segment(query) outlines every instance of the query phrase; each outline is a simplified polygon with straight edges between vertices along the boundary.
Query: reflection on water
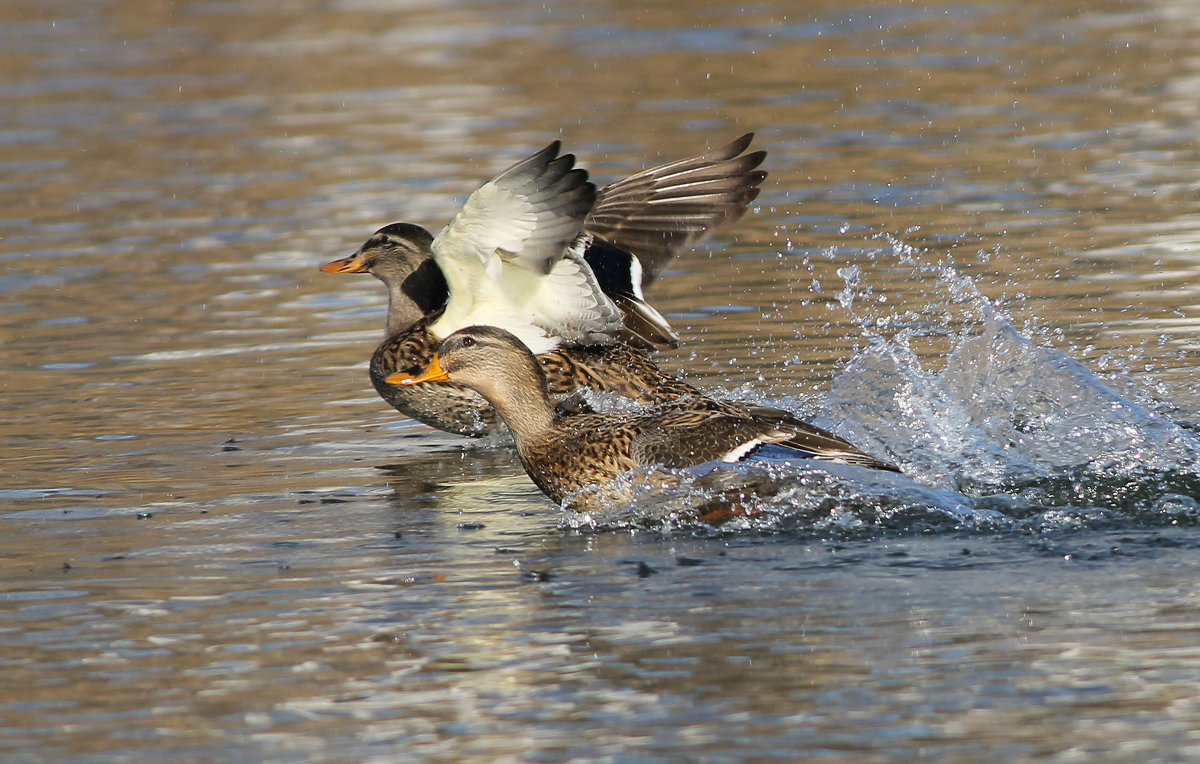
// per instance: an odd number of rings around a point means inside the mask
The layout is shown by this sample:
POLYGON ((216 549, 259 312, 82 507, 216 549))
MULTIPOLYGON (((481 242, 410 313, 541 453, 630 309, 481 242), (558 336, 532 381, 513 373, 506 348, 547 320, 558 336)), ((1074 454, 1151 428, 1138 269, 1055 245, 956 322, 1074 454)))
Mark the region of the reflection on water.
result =
POLYGON ((290 760, 849 759, 1193 759, 1196 706, 1197 393, 1197 92, 1200 64, 1194 9, 1185 3, 1120 0, 1033 6, 1000 0, 938 4, 614 4, 311 2, 22 2, 0 7, 0 439, 0 666, 0 759, 290 760), (364 365, 381 332, 386 298, 377 284, 315 272, 393 219, 439 227, 480 180, 557 135, 602 182, 750 131, 769 152, 767 186, 753 213, 677 263, 649 296, 688 341, 662 361, 703 386, 790 407, 905 465, 903 478, 816 466, 771 465, 688 475, 687 490, 654 494, 586 521, 543 500, 503 444, 467 443, 400 419, 371 392, 364 365), (757 512, 715 529, 687 522, 697 498, 721 498, 755 486, 757 512))

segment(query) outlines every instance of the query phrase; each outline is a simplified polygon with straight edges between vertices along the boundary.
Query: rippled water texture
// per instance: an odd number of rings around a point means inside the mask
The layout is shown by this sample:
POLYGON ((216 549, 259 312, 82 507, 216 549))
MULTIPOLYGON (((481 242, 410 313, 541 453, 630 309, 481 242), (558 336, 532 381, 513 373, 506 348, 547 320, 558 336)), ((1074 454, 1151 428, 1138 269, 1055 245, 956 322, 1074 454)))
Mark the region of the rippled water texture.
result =
POLYGON ((1200 667, 1200 402, 1195 375, 1200 319, 1200 9, 1192 2, 733 3, 191 2, 17 0, 0 6, 0 751, 3 761, 900 761, 1188 761, 1197 758, 1200 667), (769 154, 763 195, 745 219, 682 257, 648 295, 687 340, 661 362, 706 388, 791 408, 905 467, 902 477, 814 464, 766 463, 625 478, 631 499, 591 513, 554 507, 533 488, 504 444, 465 442, 402 419, 373 394, 364 366, 382 330, 387 299, 374 279, 317 272, 394 219, 440 227, 481 179, 559 136, 602 183, 751 131, 769 154), (707 509, 732 503, 748 511, 719 526, 700 521, 707 509))

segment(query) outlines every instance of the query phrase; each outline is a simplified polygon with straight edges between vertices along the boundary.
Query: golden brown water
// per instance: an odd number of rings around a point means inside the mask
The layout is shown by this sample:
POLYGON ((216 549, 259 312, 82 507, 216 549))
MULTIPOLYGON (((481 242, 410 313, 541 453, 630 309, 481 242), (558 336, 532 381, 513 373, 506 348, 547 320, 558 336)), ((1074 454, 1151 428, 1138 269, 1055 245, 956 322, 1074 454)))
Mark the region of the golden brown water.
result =
MULTIPOLYGON (((1200 9, 1187 2, 687 3, 226 2, 15 2, 0 6, 0 665, 0 760, 488 761, 993 760, 1189 760, 1196 755, 1198 472, 1186 444, 1200 413, 1195 377, 1200 300, 1200 9), (382 330, 386 298, 376 281, 316 272, 393 219, 441 226, 478 182, 558 136, 602 182, 751 131, 768 154, 766 187, 751 215, 679 261, 648 295, 688 341, 662 361, 698 383, 826 415, 883 445, 940 495, 878 489, 908 510, 855 507, 865 530, 795 520, 784 533, 571 532, 505 448, 463 442, 402 419, 373 395, 364 366, 382 330), (962 275, 1030 341, 1084 361, 1121 395, 1178 426, 1141 461, 984 493, 1015 497, 1009 524, 990 525, 997 498, 952 512, 970 475, 932 435, 941 403, 913 414, 920 433, 879 435, 873 401, 834 376, 873 342, 914 349, 929 374, 981 322, 979 301, 961 298, 962 275), (952 528, 905 513, 923 501, 952 528)), ((1075 443, 1097 463, 1112 453, 1082 421, 1055 426, 1050 451, 1075 443)), ((967 367, 1008 357, 960 351, 967 367)), ((1033 380, 1063 364, 1025 365, 1033 380)), ((970 440, 1011 456, 1018 445, 970 440)), ((1073 387, 1045 404, 1070 407, 1073 387)))

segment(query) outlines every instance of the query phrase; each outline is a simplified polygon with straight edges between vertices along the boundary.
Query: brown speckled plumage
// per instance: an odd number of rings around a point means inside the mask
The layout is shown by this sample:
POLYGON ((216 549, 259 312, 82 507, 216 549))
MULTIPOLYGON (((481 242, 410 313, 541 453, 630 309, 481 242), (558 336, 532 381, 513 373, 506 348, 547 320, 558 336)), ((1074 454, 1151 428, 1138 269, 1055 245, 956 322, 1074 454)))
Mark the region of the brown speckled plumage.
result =
POLYGON ((419 369, 394 375, 391 382, 419 388, 445 378, 471 388, 488 399, 513 434, 519 455, 529 476, 551 499, 561 503, 566 496, 584 487, 608 482, 621 474, 641 466, 687 467, 714 460, 739 461, 765 444, 776 444, 793 452, 796 457, 838 462, 897 472, 897 467, 860 451, 845 440, 783 412, 763 407, 744 407, 703 398, 698 406, 693 399, 680 398, 636 414, 566 413, 554 410, 542 366, 515 336, 494 327, 469 327, 451 335, 441 344, 434 358, 419 369))
MULTIPOLYGON (((699 242, 718 225, 739 219, 757 196, 766 173, 757 169, 765 157, 765 151, 745 153, 753 134, 748 134, 731 143, 698 156, 649 169, 599 189, 584 229, 596 239, 585 255, 605 292, 622 312, 628 332, 624 339, 643 348, 675 344, 669 328, 655 323, 656 314, 640 297, 640 287, 651 282, 678 250, 699 242), (632 268, 620 258, 628 256, 624 249, 638 257, 632 268)), ((483 436, 498 425, 490 405, 474 392, 448 382, 402 388, 383 382, 390 374, 427 363, 441 340, 427 330, 447 298, 447 285, 431 255, 432 236, 423 227, 397 222, 379 230, 352 256, 323 265, 321 270, 333 273, 371 273, 388 285, 389 295, 387 336, 370 361, 370 378, 379 395, 397 410, 438 429, 470 436, 483 436)), ((655 403, 682 397, 704 397, 698 390, 662 372, 641 350, 619 341, 609 345, 565 346, 539 357, 555 400, 583 388, 619 393, 642 403, 655 403)))
MULTIPOLYGON (((379 395, 397 410, 438 429, 472 436, 483 435, 495 428, 498 420, 490 404, 474 391, 452 382, 436 382, 418 386, 400 386, 386 383, 386 378, 393 373, 423 367, 429 363, 439 343, 427 328, 428 320, 422 319, 407 329, 393 335, 376 349, 370 363, 371 380, 379 395)), ((537 356, 547 380, 547 387, 553 400, 558 401, 582 388, 618 394, 643 404, 653 404, 688 397, 711 402, 713 406, 730 405, 708 399, 697 389, 663 372, 643 353, 623 343, 611 345, 562 348, 537 356)))

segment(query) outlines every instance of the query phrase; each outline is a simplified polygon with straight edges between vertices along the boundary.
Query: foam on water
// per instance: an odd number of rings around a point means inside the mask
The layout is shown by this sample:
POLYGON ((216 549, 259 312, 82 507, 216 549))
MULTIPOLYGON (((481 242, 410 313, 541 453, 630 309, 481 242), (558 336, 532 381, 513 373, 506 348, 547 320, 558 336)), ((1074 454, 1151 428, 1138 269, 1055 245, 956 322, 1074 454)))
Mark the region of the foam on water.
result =
MULTIPOLYGON (((971 279, 948 266, 937 266, 947 304, 962 309, 969 319, 952 337, 941 369, 926 368, 910 343, 924 332, 945 332, 945 324, 926 321, 893 321, 894 316, 856 316, 868 344, 852 358, 820 402, 815 422, 842 435, 865 450, 901 465, 903 476, 817 462, 755 462, 739 465, 709 465, 689 471, 638 471, 619 482, 616 501, 599 502, 587 494, 569 504, 562 523, 571 528, 707 528, 844 533, 885 530, 911 531, 984 530, 1038 531, 1086 527, 1200 522, 1200 437, 1168 419, 1150 393, 1134 388, 1119 392, 1082 363, 1025 335, 979 293, 971 279), (902 324, 906 327, 887 338, 875 328, 902 324)), ((842 272, 847 288, 838 298, 851 313, 861 272, 856 268, 842 272)))

